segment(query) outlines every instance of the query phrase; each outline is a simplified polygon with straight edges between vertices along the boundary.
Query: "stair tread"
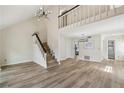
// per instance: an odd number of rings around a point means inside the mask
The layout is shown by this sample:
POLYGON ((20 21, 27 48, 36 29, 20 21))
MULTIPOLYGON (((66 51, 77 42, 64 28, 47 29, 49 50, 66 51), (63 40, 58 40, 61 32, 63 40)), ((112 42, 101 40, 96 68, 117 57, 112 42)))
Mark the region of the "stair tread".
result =
POLYGON ((58 63, 55 58, 54 59, 50 53, 50 49, 46 41, 45 43, 44 41, 43 45, 47 53, 47 60, 48 68, 52 68, 53 67, 58 66, 58 63))

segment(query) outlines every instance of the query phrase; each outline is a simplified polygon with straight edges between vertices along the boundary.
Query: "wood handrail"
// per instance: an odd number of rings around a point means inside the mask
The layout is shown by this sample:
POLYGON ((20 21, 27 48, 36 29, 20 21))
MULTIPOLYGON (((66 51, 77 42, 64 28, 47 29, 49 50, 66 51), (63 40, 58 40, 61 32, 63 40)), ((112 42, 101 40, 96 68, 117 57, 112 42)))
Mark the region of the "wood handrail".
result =
POLYGON ((37 33, 33 33, 32 36, 36 36, 36 37, 38 40, 40 44, 43 49, 43 50, 46 54, 46 50, 43 45, 43 44, 40 39, 37 33))
POLYGON ((61 15, 58 16, 58 18, 66 14, 71 11, 80 6, 81 5, 77 5, 75 6, 61 14, 61 15))

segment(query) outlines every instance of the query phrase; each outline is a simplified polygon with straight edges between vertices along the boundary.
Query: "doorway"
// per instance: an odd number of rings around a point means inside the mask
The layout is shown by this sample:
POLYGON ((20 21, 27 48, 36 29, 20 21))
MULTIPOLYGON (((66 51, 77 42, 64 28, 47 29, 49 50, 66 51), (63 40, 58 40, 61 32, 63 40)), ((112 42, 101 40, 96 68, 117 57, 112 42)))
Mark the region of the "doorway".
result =
POLYGON ((108 40, 108 59, 113 59, 114 61, 115 57, 115 41, 113 40, 108 40))

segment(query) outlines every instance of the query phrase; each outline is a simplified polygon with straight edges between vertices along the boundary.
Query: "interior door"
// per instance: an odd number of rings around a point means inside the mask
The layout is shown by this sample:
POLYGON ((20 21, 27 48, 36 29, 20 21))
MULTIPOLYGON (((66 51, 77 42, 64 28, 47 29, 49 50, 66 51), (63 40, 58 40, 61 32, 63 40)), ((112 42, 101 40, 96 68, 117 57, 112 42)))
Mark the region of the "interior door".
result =
POLYGON ((115 59, 115 44, 114 40, 109 40, 108 43, 108 59, 115 59))
POLYGON ((79 47, 76 43, 75 45, 75 56, 78 56, 79 54, 79 47))

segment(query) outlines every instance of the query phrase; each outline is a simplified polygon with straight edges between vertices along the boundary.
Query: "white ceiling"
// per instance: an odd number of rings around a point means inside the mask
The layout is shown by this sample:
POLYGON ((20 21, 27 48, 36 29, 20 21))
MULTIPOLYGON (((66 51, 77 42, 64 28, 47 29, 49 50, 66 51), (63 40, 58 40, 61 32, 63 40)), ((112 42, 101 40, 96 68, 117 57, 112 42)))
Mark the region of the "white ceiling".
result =
MULTIPOLYGON (((39 10, 39 8, 43 6, 41 5, 0 5, 0 30, 12 25, 25 20, 35 16, 35 14, 38 8, 39 10)), ((60 10, 67 9, 67 10, 73 7, 75 5, 60 5, 59 8, 60 10)), ((46 6, 44 6, 46 10, 50 5, 45 5, 46 6)))
POLYGON ((75 6, 76 5, 59 5, 59 10, 68 10, 75 6))
POLYGON ((42 7, 39 5, 2 5, 4 6, 0 5, 0 30, 13 24, 15 24, 21 21, 25 20, 34 16, 35 16, 35 13, 39 7, 42 7))

